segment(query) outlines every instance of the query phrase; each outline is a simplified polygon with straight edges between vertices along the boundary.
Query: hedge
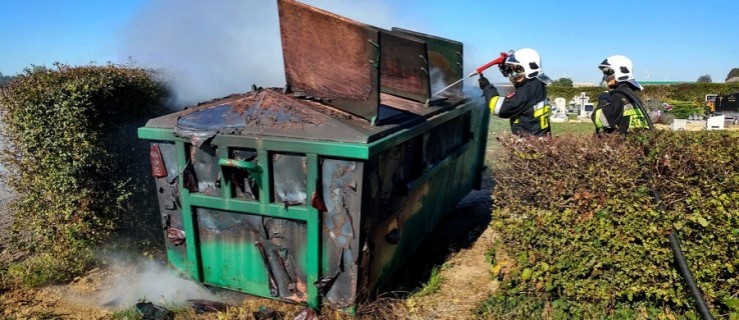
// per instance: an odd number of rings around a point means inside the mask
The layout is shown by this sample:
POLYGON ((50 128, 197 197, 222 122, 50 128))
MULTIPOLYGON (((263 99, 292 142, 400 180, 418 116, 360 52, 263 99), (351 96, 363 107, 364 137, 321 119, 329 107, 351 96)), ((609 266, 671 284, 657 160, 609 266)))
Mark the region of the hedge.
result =
POLYGON ((534 318, 573 319, 579 318, 616 319, 677 317, 694 319, 693 301, 680 274, 676 271, 667 236, 668 232, 677 232, 689 266, 714 315, 739 319, 739 171, 739 133, 723 131, 684 132, 658 131, 641 135, 594 137, 565 135, 547 139, 523 139, 512 136, 501 137, 502 147, 495 159, 492 226, 499 236, 492 253, 495 258, 490 272, 501 280, 500 289, 477 309, 481 317, 525 319, 534 318), (659 192, 666 211, 659 211, 651 190, 659 192))
POLYGON ((17 249, 26 249, 30 254, 27 260, 9 268, 10 275, 28 284, 35 285, 65 280, 84 270, 96 246, 109 237, 113 231, 134 214, 132 201, 140 188, 131 173, 130 166, 132 156, 145 156, 146 152, 137 149, 135 128, 151 116, 163 113, 163 103, 168 91, 150 70, 114 65, 73 67, 57 64, 53 69, 41 68, 28 69, 0 91, 0 110, 3 118, 5 147, 0 158, 7 171, 5 183, 18 195, 9 207, 14 217, 14 229, 22 236, 17 249))
MULTIPOLYGON (((671 85, 644 85, 645 89, 636 93, 644 100, 650 99, 663 100, 670 100, 689 101, 702 105, 705 99, 705 95, 713 93, 718 94, 729 94, 739 92, 739 83, 680 83, 671 85)), ((600 93, 604 91, 605 87, 573 87, 569 88, 565 87, 547 86, 547 92, 550 98, 562 97, 568 100, 584 91, 591 101, 595 101, 600 93)))

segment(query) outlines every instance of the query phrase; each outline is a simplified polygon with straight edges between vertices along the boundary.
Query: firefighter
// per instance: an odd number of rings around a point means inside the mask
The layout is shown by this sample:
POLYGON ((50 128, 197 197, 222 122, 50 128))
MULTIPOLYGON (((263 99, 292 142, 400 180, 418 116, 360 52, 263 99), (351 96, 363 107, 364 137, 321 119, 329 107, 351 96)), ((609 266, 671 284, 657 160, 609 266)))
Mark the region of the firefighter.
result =
POLYGON ((547 99, 546 85, 552 81, 542 72, 540 56, 535 50, 528 48, 523 48, 508 55, 504 63, 499 66, 502 74, 508 78, 516 89, 511 91, 504 97, 500 97, 497 89, 481 74, 479 80, 479 86, 483 91, 485 99, 493 115, 509 119, 512 132, 517 135, 551 136, 551 131, 549 118, 551 114, 551 107, 547 99))
POLYGON ((629 130, 649 128, 647 121, 643 102, 637 97, 635 91, 643 90, 642 86, 635 80, 632 61, 627 57, 620 55, 613 55, 602 61, 599 67, 603 74, 603 81, 607 84, 609 91, 602 93, 598 98, 598 105, 591 115, 591 119, 595 125, 597 135, 601 132, 626 134, 629 130))

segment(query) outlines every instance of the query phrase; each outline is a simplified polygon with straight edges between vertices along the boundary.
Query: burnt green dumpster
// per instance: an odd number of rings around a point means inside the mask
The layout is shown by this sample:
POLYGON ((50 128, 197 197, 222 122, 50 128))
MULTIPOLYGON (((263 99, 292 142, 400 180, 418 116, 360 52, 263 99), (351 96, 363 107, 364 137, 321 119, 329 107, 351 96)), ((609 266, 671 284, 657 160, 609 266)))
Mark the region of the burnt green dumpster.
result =
POLYGON ((488 127, 489 109, 464 97, 459 86, 433 97, 430 92, 462 77, 462 43, 401 29, 387 30, 366 25, 290 0, 278 0, 286 82, 285 88, 257 88, 153 119, 137 131, 140 138, 151 141, 150 158, 158 196, 169 262, 175 269, 200 282, 253 295, 301 303, 317 308, 324 303, 336 308, 349 308, 382 284, 456 203, 472 189, 479 188, 488 127))

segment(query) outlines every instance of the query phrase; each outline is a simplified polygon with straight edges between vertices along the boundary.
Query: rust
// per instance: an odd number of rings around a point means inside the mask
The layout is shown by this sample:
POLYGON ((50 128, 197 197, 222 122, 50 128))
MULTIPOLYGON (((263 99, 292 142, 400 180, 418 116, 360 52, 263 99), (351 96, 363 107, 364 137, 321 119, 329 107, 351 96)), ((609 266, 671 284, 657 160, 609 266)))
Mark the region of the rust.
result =
POLYGON ((152 143, 150 147, 150 157, 152 169, 152 173, 154 177, 158 178, 167 177, 167 172, 158 144, 152 143))
POLYGON ((327 210, 325 203, 322 198, 322 196, 320 196, 321 192, 317 190, 316 192, 315 190, 311 196, 311 201, 310 199, 311 206, 320 212, 326 212, 327 210))
POLYGON ((237 112, 241 112, 247 127, 269 127, 279 129, 298 129, 303 127, 308 124, 317 126, 323 123, 322 119, 307 111, 301 101, 273 91, 267 90, 263 90, 233 103, 233 110, 237 112))
POLYGON ((379 54, 379 29, 291 0, 278 0, 278 8, 286 79, 289 89, 326 100, 329 104, 369 120, 374 116, 379 100, 379 72, 375 66, 378 62, 379 54))
POLYGON ((166 230, 166 234, 167 238, 170 242, 171 243, 176 246, 183 244, 186 240, 184 231, 176 228, 170 227, 169 226, 166 230))
POLYGON ((314 193, 311 195, 310 202, 311 206, 320 212, 324 212, 328 211, 324 200, 322 195, 323 193, 323 189, 321 181, 319 180, 320 181, 316 181, 314 193))
POLYGON ((387 31, 380 32, 380 46, 381 50, 380 67, 380 77, 381 91, 417 101, 424 102, 430 98, 430 89, 427 51, 425 42, 420 40, 411 38, 397 32, 387 31))
MULTIPOLYGON (((435 92, 461 78, 464 77, 463 68, 463 44, 460 42, 444 38, 399 28, 393 28, 390 30, 426 41, 430 68, 431 84, 432 88, 431 92, 435 92)), ((445 93, 460 96, 462 95, 462 83, 459 83, 445 93)))
POLYGON ((182 173, 183 175, 183 187, 191 192, 197 192, 198 190, 198 185, 197 180, 195 176, 194 170, 191 162, 188 162, 182 173))

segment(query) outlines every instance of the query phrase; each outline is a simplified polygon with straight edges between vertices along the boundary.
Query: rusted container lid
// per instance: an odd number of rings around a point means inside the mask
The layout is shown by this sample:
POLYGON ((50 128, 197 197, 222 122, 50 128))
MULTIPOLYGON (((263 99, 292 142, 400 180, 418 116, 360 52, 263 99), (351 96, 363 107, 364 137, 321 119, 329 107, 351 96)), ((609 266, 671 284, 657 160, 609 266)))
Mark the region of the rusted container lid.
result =
MULTIPOLYGON (((431 83, 431 92, 433 93, 458 80, 464 77, 463 66, 463 44, 460 42, 422 33, 394 27, 391 31, 403 34, 423 40, 426 44, 428 52, 428 60, 430 65, 431 83)), ((461 96, 462 88, 462 82, 449 89, 461 96)))
POLYGON ((380 34, 380 91, 386 93, 420 102, 425 104, 430 96, 430 87, 427 50, 426 42, 417 38, 413 38, 401 33, 386 30, 382 30, 380 34))
POLYGON ((380 55, 379 44, 379 29, 291 0, 277 0, 278 6, 285 73, 287 84, 292 91, 301 92, 306 95, 323 99, 326 103, 371 121, 376 116, 379 103, 379 75, 378 68, 380 55))

